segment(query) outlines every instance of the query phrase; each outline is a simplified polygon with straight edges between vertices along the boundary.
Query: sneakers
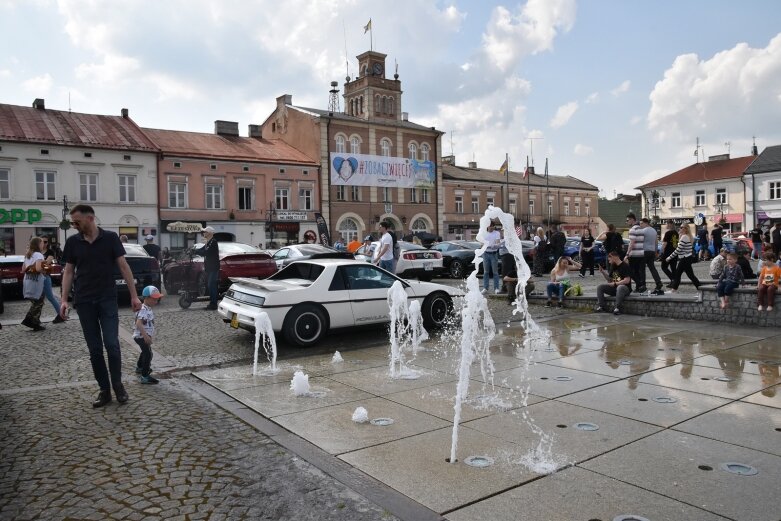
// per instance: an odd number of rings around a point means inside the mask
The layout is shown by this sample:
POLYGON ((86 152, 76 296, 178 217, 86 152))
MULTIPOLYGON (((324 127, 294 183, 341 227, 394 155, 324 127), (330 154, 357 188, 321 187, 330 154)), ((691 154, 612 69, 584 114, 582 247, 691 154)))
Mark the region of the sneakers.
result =
POLYGON ((485 295, 486 293, 487 295, 488 290, 484 288, 481 290, 481 294, 485 295))
POLYGON ((651 294, 652 295, 657 295, 655 296, 663 295, 665 294, 664 290, 660 288, 656 288, 651 294))
POLYGON ((564 307, 563 302, 558 302, 557 306, 558 308, 562 308, 564 307))
POLYGON ((553 305, 552 304, 551 300, 548 300, 545 305, 545 307, 549 308, 553 305))
POLYGON ((499 295, 501 293, 501 289, 498 288, 494 290, 494 294, 499 295))
POLYGON ((607 310, 600 306, 597 306, 594 310, 594 312, 599 313, 607 312, 607 310))
POLYGON ((615 309, 614 307, 613 314, 616 316, 620 315, 621 313, 618 307, 616 307, 615 309))
POLYGON ((96 399, 92 404, 93 408, 98 408, 102 407, 106 405, 112 401, 111 392, 107 390, 101 390, 98 395, 96 399))
POLYGON ((142 373, 142 368, 140 366, 136 366, 135 371, 135 372, 137 375, 141 375, 142 373))
POLYGON ((129 397, 122 383, 120 383, 114 386, 114 392, 119 403, 125 403, 128 401, 129 397))
POLYGON ((767 306, 766 310, 767 312, 771 312, 773 310, 773 306, 767 306))
POLYGON ((585 275, 583 273, 579 273, 579 278, 585 278, 585 275))
POLYGON ((65 322, 65 319, 64 319, 58 314, 54 319, 52 322, 53 324, 57 324, 65 322))
POLYGON ((764 306, 760 305, 757 307, 757 311, 763 311, 763 307, 764 306))
POLYGON ((218 306, 216 305, 207 305, 206 310, 217 310, 218 308, 218 306))
POLYGON ((159 380, 151 376, 152 375, 145 376, 141 375, 143 376, 139 376, 139 382, 142 384, 158 384, 159 380))

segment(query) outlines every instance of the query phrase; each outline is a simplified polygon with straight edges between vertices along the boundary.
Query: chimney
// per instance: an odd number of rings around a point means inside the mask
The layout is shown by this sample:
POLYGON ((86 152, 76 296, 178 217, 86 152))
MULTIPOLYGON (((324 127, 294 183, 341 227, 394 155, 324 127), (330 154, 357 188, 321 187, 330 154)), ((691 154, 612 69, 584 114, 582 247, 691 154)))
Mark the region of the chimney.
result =
POLYGON ((453 155, 450 155, 446 156, 442 156, 442 163, 444 164, 451 165, 455 165, 455 156, 453 155))
POLYGON ((285 105, 292 105, 292 95, 288 94, 283 95, 276 98, 277 104, 277 109, 281 108, 285 105))
POLYGON ((256 124, 250 124, 248 127, 248 136, 251 138, 262 138, 261 126, 256 124))
POLYGON ((709 156, 708 159, 709 163, 711 161, 730 160, 730 154, 728 153, 726 154, 722 154, 713 156, 709 156))
POLYGON ((405 121, 409 121, 409 113, 407 112, 402 112, 402 120, 405 121))
POLYGON ((757 156, 758 154, 758 149, 756 145, 757 144, 753 144, 751 150, 751 152, 753 156, 757 156))
POLYGON ((477 162, 473 161, 469 161, 471 162, 468 162, 468 168, 476 169, 477 167, 477 162))
POLYGON ((129 109, 125 108, 122 108, 121 111, 121 116, 126 119, 129 118, 129 109))
POLYGON ((35 98, 33 102, 32 107, 36 109, 42 110, 45 109, 45 102, 43 98, 35 98))
POLYGON ((215 129, 215 134, 219 135, 228 136, 239 136, 238 126, 238 122, 234 122, 219 120, 214 121, 215 129))

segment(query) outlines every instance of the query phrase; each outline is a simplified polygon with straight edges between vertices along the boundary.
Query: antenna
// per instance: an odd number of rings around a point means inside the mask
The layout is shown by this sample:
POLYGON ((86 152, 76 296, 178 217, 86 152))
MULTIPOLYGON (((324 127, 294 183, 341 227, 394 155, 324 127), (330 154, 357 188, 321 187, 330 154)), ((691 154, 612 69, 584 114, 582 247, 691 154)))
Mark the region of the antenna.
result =
POLYGON ((729 156, 731 147, 731 143, 730 141, 726 141, 724 144, 727 149, 727 153, 729 156))
POLYGON ((69 90, 68 95, 68 111, 70 114, 71 110, 71 93, 69 90))
POLYGON ((454 156, 453 136, 454 131, 451 130, 450 133, 450 142, 451 152, 451 156, 454 156))
POLYGON ((704 148, 700 145, 699 138, 700 137, 696 137, 696 147, 693 155, 697 158, 697 163, 699 163, 700 157, 700 156, 704 157, 704 148), (702 154, 699 153, 702 148, 702 154))
POLYGON ((343 27, 344 39, 345 53, 346 75, 346 79, 349 83, 350 74, 349 76, 349 60, 347 48, 346 27, 344 19, 343 20, 343 27))
POLYGON ((340 112, 339 94, 338 83, 337 81, 333 81, 329 84, 331 85, 331 89, 329 92, 329 101, 328 110, 332 113, 336 113, 340 112))
POLYGON ((533 147, 533 141, 536 140, 541 140, 545 138, 541 137, 532 137, 530 136, 526 138, 530 143, 530 149, 531 165, 534 166, 533 147))

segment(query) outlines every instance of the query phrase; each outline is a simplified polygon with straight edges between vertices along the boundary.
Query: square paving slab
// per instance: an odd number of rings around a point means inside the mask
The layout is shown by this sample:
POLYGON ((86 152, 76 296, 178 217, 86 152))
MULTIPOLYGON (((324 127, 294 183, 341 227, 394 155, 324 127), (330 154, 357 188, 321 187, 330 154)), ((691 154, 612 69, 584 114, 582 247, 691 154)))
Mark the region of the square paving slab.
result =
POLYGON ((631 378, 562 397, 557 400, 665 427, 684 421, 702 413, 726 404, 730 400, 680 390, 639 383, 631 378))
POLYGON ((252 364, 239 366, 194 372, 193 375, 215 387, 226 392, 239 389, 285 382, 291 382, 294 372, 301 369, 301 365, 289 362, 278 362, 276 372, 272 371, 269 362, 258 363, 258 370, 256 375, 252 375, 253 369, 252 364))
MULTIPOLYGON (((519 368, 495 372, 493 384, 515 389, 522 389, 529 385, 531 394, 548 398, 554 398, 611 382, 616 379, 611 377, 543 364, 535 364, 525 368, 519 368)), ((482 376, 478 373, 471 376, 474 380, 482 381, 482 376)))
POLYGON ((520 447, 462 426, 458 432, 458 463, 449 463, 444 460, 450 456, 452 428, 441 429, 349 453, 339 456, 345 461, 431 509, 440 513, 451 510, 527 481, 537 475, 522 465, 511 463, 522 455, 520 447), (487 456, 494 459, 494 465, 484 468, 471 467, 463 463, 463 459, 472 455, 487 456))
POLYGON ((733 399, 739 399, 759 391, 767 386, 759 375, 743 373, 734 368, 726 367, 719 369, 695 365, 687 362, 639 375, 639 382, 663 386, 669 388, 675 388, 715 396, 733 399))
POLYGON ((526 413, 533 420, 533 424, 540 428, 548 436, 553 436, 553 452, 564 461, 574 463, 593 457, 659 431, 659 427, 553 400, 530 406, 526 409, 509 411, 465 423, 465 426, 517 444, 529 450, 535 447, 539 441, 540 435, 533 432, 527 421, 526 413))
POLYGON ((592 520, 611 521, 621 515, 633 515, 656 521, 723 521, 724 518, 660 495, 584 469, 575 467, 567 469, 447 514, 448 521, 471 521, 480 520, 503 521, 555 521, 592 520))
MULTIPOLYGON (((419 356, 408 363, 415 367, 424 369, 437 371, 453 375, 457 375, 460 369, 460 356, 455 356, 440 358, 419 356)), ((491 357, 493 365, 495 371, 514 368, 523 365, 524 361, 513 356, 492 353, 491 357)), ((471 372, 480 372, 480 362, 476 358, 471 365, 471 372)))
POLYGON ((380 396, 391 393, 428 386, 439 383, 457 380, 454 375, 449 374, 429 369, 423 369, 419 367, 410 367, 419 376, 415 379, 399 378, 391 378, 389 374, 389 365, 380 367, 344 373, 331 375, 334 380, 361 390, 380 396))
POLYGON ((324 392, 322 396, 297 396, 290 390, 290 382, 227 391, 232 397, 265 416, 269 417, 325 407, 332 405, 369 399, 373 396, 368 393, 324 377, 314 377, 309 379, 311 391, 324 392))
POLYGON ((779 484, 781 480, 781 457, 693 435, 668 430, 653 435, 584 463, 583 467, 736 520, 777 521, 781 515, 781 504, 779 500, 779 484), (725 463, 738 463, 755 468, 759 472, 754 475, 739 475, 728 472, 721 467, 725 463))
MULTIPOLYGON (((469 386, 467 399, 462 405, 461 417, 462 422, 491 415, 497 412, 518 408, 524 406, 521 394, 516 391, 499 386, 491 387, 485 386, 480 382, 471 381, 469 386)), ((448 421, 453 422, 456 390, 457 382, 452 382, 385 395, 385 398, 448 421)), ((545 399, 530 394, 526 400, 527 404, 537 403, 545 399)))
POLYGON ((781 410, 759 405, 737 401, 714 410, 675 426, 675 430, 686 432, 770 453, 781 456, 781 410))
POLYGON ((751 395, 742 399, 741 401, 763 405, 777 408, 781 408, 781 384, 773 385, 764 389, 760 392, 751 395))
POLYGON ((333 353, 306 357, 302 357, 292 361, 299 364, 306 374, 318 376, 326 376, 338 373, 387 366, 389 363, 387 355, 383 356, 376 352, 351 351, 340 354, 343 360, 342 362, 333 362, 333 353))
POLYGON ((569 357, 547 361, 543 364, 600 374, 617 378, 622 378, 668 366, 667 362, 628 354, 622 355, 607 351, 591 351, 569 357))
POLYGON ((274 417, 275 422, 332 454, 339 454, 395 440, 424 432, 447 427, 449 422, 382 398, 368 399, 285 415, 274 417), (365 407, 370 420, 378 418, 392 418, 393 424, 378 427, 370 423, 357 423, 351 420, 357 406, 365 407))

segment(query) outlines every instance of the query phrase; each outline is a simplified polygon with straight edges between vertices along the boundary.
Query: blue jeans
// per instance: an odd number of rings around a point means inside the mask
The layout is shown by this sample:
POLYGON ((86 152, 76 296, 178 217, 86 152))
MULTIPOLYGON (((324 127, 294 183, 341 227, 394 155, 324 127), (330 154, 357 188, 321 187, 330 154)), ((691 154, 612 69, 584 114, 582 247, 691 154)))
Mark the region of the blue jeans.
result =
POLYGON ((566 290, 566 286, 563 284, 555 282, 548 282, 546 290, 548 299, 551 299, 555 292, 558 296, 558 301, 563 302, 564 300, 564 294, 566 290))
POLYGON ((53 307, 55 311, 55 315, 59 315, 60 311, 60 302, 55 296, 53 292, 52 282, 51 277, 47 276, 44 279, 44 295, 46 299, 50 302, 53 307))
POLYGON ((756 259, 760 259, 762 255, 762 243, 760 242, 758 243, 752 243, 753 245, 753 258, 756 259))
POLYGON ((494 289, 497 290, 501 288, 498 266, 498 252, 486 252, 483 253, 483 287, 487 292, 489 289, 491 276, 493 277, 494 289))
POLYGON ((121 355, 118 334, 118 309, 116 296, 112 296, 90 301, 81 301, 75 306, 78 313, 79 319, 89 351, 93 372, 101 390, 107 391, 113 386, 121 385, 121 355), (108 359, 108 369, 103 354, 104 344, 108 359))
POLYGON ((380 260, 379 265, 379 267, 391 273, 394 273, 394 260, 392 259, 390 260, 380 260))
POLYGON ((213 271, 207 272, 207 292, 210 299, 209 306, 216 307, 217 305, 218 293, 219 271, 213 271))
POLYGON ((731 281, 723 280, 718 283, 716 288, 717 290, 717 295, 720 297, 733 295, 734 289, 738 287, 738 284, 731 281))

